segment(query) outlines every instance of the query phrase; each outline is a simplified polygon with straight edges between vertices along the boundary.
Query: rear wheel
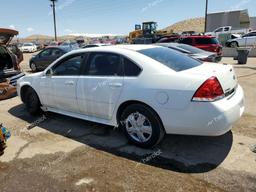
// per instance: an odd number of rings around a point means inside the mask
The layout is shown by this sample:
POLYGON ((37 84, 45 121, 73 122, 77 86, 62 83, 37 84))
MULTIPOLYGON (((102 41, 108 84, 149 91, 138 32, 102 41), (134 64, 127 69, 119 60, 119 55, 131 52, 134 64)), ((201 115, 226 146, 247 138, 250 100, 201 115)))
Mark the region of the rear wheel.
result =
POLYGON ((37 72, 38 70, 36 64, 33 62, 31 62, 30 67, 32 71, 33 72, 37 72))
POLYGON ((121 116, 120 125, 121 125, 124 132, 127 137, 131 142, 140 147, 149 148, 147 147, 152 147, 157 144, 161 141, 163 137, 165 132, 160 119, 156 113, 150 108, 144 105, 140 104, 133 104, 129 106, 123 111, 123 112, 121 116))
POLYGON ((230 45, 230 47, 235 48, 239 47, 238 46, 238 43, 236 42, 231 42, 230 45))
POLYGON ((28 88, 25 93, 25 97, 24 102, 26 106, 27 111, 32 115, 35 115, 40 113, 41 111, 40 105, 41 107, 40 101, 37 94, 36 93, 32 88, 28 88))

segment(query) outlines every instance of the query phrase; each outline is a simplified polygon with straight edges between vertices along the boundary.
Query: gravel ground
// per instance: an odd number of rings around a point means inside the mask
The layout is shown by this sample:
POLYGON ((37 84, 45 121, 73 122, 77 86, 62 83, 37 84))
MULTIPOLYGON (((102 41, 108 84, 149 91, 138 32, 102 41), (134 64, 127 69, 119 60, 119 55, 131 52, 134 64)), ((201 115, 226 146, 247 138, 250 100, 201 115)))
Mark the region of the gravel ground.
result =
MULTIPOLYGON (((234 64, 239 81, 245 91, 246 99, 246 111, 242 118, 229 133, 219 137, 204 137, 168 135, 160 145, 150 150, 141 149, 129 144, 120 131, 108 126, 97 124, 52 113, 47 113, 43 116, 33 117, 29 115, 18 97, 13 98, 0 102, 0 121, 12 131, 12 136, 8 142, 8 146, 3 156, 0 157, 0 181, 1 191, 110 191, 215 191, 256 191, 256 155, 253 151, 256 140, 256 127, 255 123, 256 117, 256 92, 255 88, 256 76, 256 58, 249 58, 247 65, 236 65, 232 58, 224 58, 222 62, 234 64)), ((21 65, 25 72, 29 73, 28 60, 32 54, 24 54, 25 59, 21 65)))

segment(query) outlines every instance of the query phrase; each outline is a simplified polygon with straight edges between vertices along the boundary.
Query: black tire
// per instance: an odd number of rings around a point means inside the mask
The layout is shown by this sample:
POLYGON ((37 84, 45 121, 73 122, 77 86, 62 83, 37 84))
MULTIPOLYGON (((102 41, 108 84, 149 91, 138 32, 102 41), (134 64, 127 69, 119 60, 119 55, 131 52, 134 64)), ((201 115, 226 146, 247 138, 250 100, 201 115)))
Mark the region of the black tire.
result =
POLYGON ((30 67, 32 71, 33 72, 37 72, 38 70, 38 69, 35 63, 33 62, 30 63, 30 67))
POLYGON ((232 42, 230 43, 230 47, 235 48, 239 47, 238 43, 234 41, 235 42, 232 42))
POLYGON ((141 104, 132 104, 124 109, 123 113, 121 115, 120 121, 119 123, 121 127, 129 141, 130 141, 136 145, 143 148, 149 148, 154 146, 158 144, 163 138, 165 134, 164 128, 160 119, 156 113, 155 111, 154 111, 149 107, 145 105, 141 104), (125 123, 128 116, 137 112, 141 114, 146 117, 148 121, 149 121, 152 128, 152 130, 151 137, 145 142, 139 142, 132 137, 128 132, 126 127, 126 123, 125 123))
POLYGON ((25 97, 24 101, 27 111, 32 115, 37 115, 41 113, 41 107, 40 109, 41 104, 39 98, 37 94, 32 88, 28 88, 25 93, 25 97))

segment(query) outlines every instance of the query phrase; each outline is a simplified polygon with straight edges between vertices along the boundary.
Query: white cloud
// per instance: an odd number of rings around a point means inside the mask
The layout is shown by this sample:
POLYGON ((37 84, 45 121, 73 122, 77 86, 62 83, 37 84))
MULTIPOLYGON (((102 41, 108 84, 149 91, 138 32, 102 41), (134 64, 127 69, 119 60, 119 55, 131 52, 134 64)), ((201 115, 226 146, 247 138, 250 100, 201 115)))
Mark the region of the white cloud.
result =
POLYGON ((64 9, 64 8, 69 6, 75 2, 77 0, 65 0, 63 3, 56 7, 59 11, 60 10, 64 9))
POLYGON ((240 9, 245 5, 251 2, 251 0, 241 0, 240 2, 232 6, 231 5, 231 10, 236 10, 240 9))
POLYGON ((11 25, 9 25, 10 30, 11 29, 15 29, 15 27, 12 23, 11 25))
POLYGON ((155 0, 149 3, 143 8, 142 7, 141 12, 145 12, 149 9, 154 7, 155 6, 156 6, 164 1, 165 0, 155 0))
POLYGON ((34 30, 34 28, 30 27, 29 26, 26 30, 29 32, 33 32, 34 30))
POLYGON ((65 31, 64 29, 65 33, 73 33, 73 30, 69 29, 65 29, 65 31))

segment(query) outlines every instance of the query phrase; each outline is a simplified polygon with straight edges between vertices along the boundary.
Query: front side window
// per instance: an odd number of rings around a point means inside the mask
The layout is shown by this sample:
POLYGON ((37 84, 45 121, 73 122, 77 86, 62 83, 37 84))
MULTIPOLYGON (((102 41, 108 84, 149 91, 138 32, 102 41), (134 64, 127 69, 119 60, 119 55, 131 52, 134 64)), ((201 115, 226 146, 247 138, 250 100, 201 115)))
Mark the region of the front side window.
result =
POLYGON ((158 48, 153 48, 145 49, 138 51, 138 52, 151 58, 165 65, 171 69, 178 72, 178 71, 182 71, 188 69, 196 67, 202 64, 202 62, 186 55, 170 49, 163 47, 156 47, 158 48))
POLYGON ((52 71, 53 75, 58 76, 69 76, 80 75, 81 67, 84 57, 83 55, 76 55, 78 56, 74 56, 60 63, 53 67, 52 71))
POLYGON ((118 76, 122 75, 121 59, 119 55, 110 53, 91 53, 88 60, 88 64, 85 75, 98 76, 118 76))
POLYGON ((40 53, 41 58, 42 57, 49 57, 51 54, 51 49, 47 49, 43 51, 40 53))
POLYGON ((53 55, 53 57, 62 55, 62 51, 58 49, 53 49, 51 55, 52 57, 53 55))

